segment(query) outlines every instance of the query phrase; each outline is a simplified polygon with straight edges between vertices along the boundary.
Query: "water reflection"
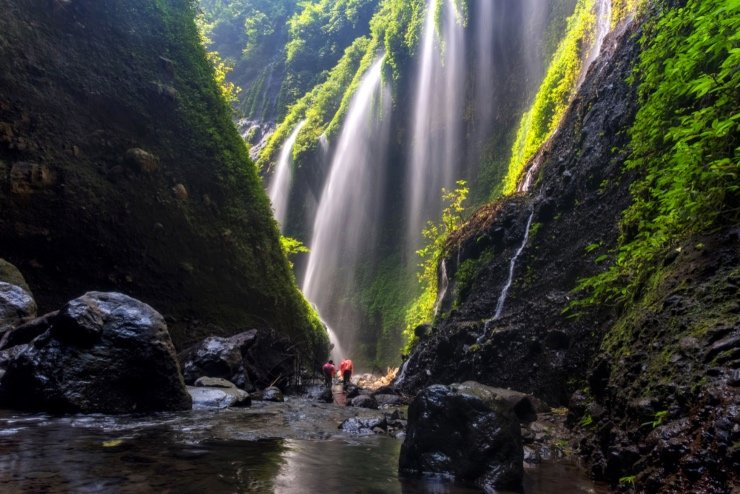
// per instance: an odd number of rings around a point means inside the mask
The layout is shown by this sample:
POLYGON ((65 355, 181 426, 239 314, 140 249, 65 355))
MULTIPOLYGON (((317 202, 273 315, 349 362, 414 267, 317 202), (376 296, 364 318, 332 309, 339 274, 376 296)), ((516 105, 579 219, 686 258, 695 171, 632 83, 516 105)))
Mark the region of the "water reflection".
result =
MULTIPOLYGON (((381 413, 296 400, 283 404, 256 404, 253 409, 161 414, 147 417, 87 415, 56 417, 0 411, 0 492, 7 493, 184 493, 242 493, 246 494, 336 492, 399 494, 463 494, 477 491, 433 480, 399 479, 396 471, 401 441, 383 436, 354 437, 337 430, 337 424, 349 416, 381 413)), ((547 464, 527 474, 525 489, 528 494, 595 492, 593 484, 583 478, 582 472, 566 465, 547 464)))

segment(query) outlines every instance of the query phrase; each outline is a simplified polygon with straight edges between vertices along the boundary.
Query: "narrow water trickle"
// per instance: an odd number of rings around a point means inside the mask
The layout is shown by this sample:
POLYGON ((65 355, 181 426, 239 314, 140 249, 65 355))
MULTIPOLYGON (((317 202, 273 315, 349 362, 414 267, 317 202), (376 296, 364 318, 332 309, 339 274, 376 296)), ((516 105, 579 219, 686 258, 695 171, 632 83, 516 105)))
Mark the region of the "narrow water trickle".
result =
POLYGON ((279 158, 276 170, 270 186, 268 192, 273 208, 275 217, 282 230, 287 219, 288 203, 292 181, 292 152, 299 133, 306 122, 304 119, 295 128, 283 145, 279 158))
POLYGON ((381 205, 383 177, 381 166, 383 162, 389 133, 386 116, 390 111, 390 91, 383 86, 381 74, 384 56, 366 72, 350 103, 332 159, 328 178, 325 183, 315 217, 309 257, 303 284, 303 291, 308 300, 315 304, 319 313, 329 327, 335 354, 353 350, 352 340, 359 323, 348 299, 355 288, 355 271, 368 248, 373 246, 379 222, 378 217, 381 205))
POLYGON ((493 316, 485 321, 483 335, 478 340, 480 341, 486 334, 491 323, 496 320, 501 316, 508 292, 512 284, 516 263, 519 257, 522 253, 528 242, 530 228, 534 213, 534 209, 530 214, 528 218, 522 243, 510 261, 508 278, 498 298, 495 312, 493 316))

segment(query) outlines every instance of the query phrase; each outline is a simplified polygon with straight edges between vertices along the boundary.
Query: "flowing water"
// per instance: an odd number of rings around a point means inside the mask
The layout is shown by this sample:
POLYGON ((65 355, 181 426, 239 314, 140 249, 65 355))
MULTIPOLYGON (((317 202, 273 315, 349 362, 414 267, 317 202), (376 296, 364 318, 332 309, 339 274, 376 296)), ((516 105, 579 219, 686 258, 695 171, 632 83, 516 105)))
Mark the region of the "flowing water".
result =
MULTIPOLYGON (((390 92, 383 86, 381 74, 384 56, 367 71, 351 101, 333 156, 328 178, 324 186, 315 218, 309 256, 303 286, 304 295, 317 307, 318 311, 347 350, 352 351, 353 332, 358 325, 346 299, 354 287, 355 270, 368 246, 372 246, 379 222, 378 218, 383 178, 377 163, 385 161, 378 149, 387 149, 388 126, 383 117, 390 112, 390 92)), ((336 337, 333 344, 338 345, 336 337)))
POLYGON ((295 128, 283 145, 279 158, 276 170, 269 188, 268 194, 272 204, 275 218, 283 230, 287 217, 290 192, 293 174, 292 171, 292 152, 299 133, 305 123, 304 119, 295 128))
POLYGON ((413 116, 411 150, 407 183, 407 249, 414 253, 419 246, 423 226, 428 220, 439 218, 441 211, 441 188, 451 188, 455 182, 458 156, 462 139, 462 127, 465 86, 465 62, 464 27, 454 0, 429 0, 423 28, 413 116), (441 27, 438 32, 435 14, 440 1, 442 4, 441 27))
MULTIPOLYGON (((338 431, 337 426, 343 420, 357 414, 363 416, 381 413, 289 398, 286 404, 255 402, 253 408, 156 414, 151 416, 129 416, 79 415, 60 417, 26 414, 0 410, 0 493, 94 493, 117 494, 172 493, 192 494, 251 493, 306 494, 327 492, 407 494, 425 493, 458 494, 478 492, 441 481, 399 478, 397 467, 401 440, 385 436, 358 436, 338 431)), ((525 494, 595 493, 604 491, 586 479, 582 471, 570 464, 546 463, 526 472, 525 494)))
POLYGON ((292 170, 292 155, 293 147, 300 131, 305 123, 304 119, 295 128, 283 145, 280 154, 278 162, 268 193, 272 204, 275 217, 282 229, 287 217, 288 207, 288 202, 293 175, 292 170))

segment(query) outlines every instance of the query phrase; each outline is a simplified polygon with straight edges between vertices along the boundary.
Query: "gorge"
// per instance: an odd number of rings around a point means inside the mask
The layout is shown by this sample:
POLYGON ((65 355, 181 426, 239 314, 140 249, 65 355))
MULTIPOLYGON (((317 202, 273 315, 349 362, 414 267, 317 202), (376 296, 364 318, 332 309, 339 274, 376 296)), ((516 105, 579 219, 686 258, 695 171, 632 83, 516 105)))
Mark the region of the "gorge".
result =
POLYGON ((0 490, 19 492, 113 491, 316 492, 337 488, 358 492, 736 492, 740 467, 740 308, 738 304, 740 121, 740 3, 734 0, 115 0, 0 0, 0 288, 0 450, 0 490), (322 363, 352 358, 356 374, 346 387, 321 375, 322 363))

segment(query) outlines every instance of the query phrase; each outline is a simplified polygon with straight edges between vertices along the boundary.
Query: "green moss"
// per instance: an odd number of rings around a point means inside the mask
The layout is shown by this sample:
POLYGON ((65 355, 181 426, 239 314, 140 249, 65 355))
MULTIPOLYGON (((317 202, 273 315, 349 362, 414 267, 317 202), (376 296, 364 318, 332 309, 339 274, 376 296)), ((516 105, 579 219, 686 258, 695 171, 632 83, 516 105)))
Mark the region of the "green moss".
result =
POLYGON ((526 165, 544 143, 558 127, 574 93, 582 70, 584 46, 589 46, 592 40, 595 23, 592 0, 579 0, 572 15, 568 20, 568 28, 565 36, 559 44, 549 68, 535 98, 531 108, 522 118, 512 150, 507 174, 504 180, 503 194, 508 195, 514 193, 526 165))

